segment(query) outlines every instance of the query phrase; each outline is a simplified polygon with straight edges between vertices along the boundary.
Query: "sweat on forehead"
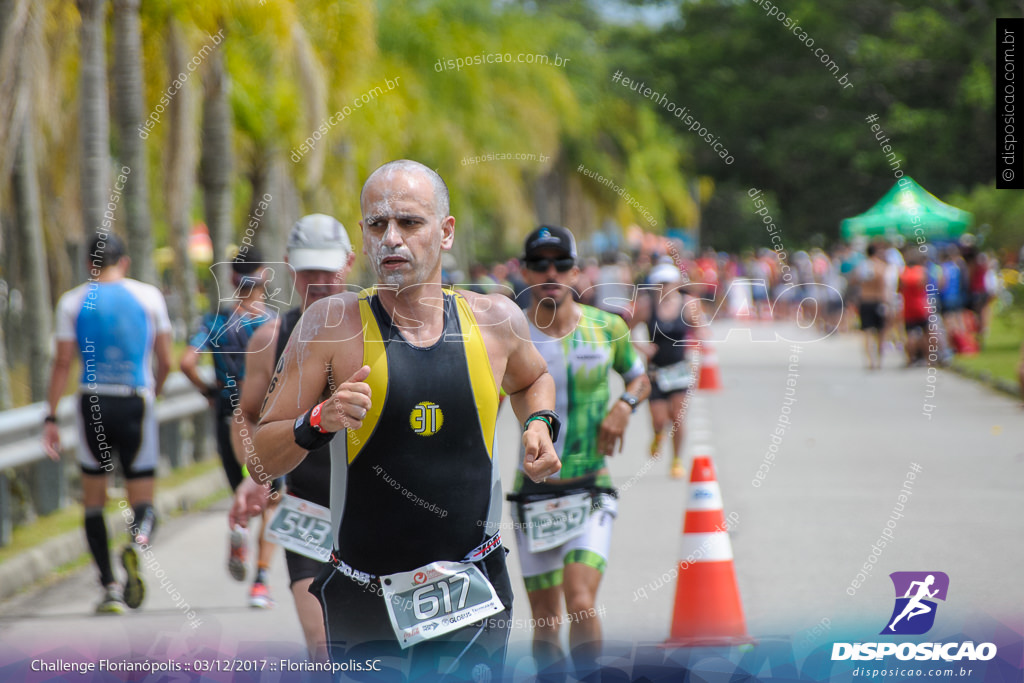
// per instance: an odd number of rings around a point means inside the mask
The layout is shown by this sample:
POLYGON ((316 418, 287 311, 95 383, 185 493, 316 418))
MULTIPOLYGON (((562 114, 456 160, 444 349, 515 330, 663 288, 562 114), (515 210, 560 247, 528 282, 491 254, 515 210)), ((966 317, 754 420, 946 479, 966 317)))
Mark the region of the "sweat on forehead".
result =
MULTIPOLYGON (((435 209, 439 218, 448 217, 450 209, 448 188, 442 178, 433 170, 419 162, 404 159, 389 162, 383 165, 370 174, 363 187, 360 198, 361 206, 365 197, 366 191, 370 184, 379 180, 391 181, 400 174, 419 175, 427 179, 432 186, 433 192, 435 209)), ((404 188, 396 188, 401 193, 404 188)))

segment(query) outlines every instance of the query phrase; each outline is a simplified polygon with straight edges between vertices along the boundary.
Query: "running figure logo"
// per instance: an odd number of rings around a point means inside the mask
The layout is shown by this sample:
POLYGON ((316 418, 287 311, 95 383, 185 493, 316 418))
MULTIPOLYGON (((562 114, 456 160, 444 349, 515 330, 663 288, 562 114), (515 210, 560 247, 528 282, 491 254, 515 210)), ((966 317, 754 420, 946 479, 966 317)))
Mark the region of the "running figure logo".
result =
POLYGON ((937 606, 935 599, 946 601, 949 582, 949 576, 942 572, 895 572, 889 575, 894 585, 896 596, 894 609, 887 625, 880 634, 920 635, 925 633, 933 627, 937 606))

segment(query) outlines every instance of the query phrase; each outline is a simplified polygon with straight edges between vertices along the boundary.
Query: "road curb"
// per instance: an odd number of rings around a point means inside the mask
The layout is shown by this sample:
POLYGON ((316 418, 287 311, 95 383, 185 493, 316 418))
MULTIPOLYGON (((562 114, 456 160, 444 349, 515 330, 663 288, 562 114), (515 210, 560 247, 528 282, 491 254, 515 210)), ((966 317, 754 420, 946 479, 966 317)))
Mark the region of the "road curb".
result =
MULTIPOLYGON (((0 601, 7 599, 27 587, 48 577, 59 567, 75 560, 88 551, 83 531, 79 529, 51 539, 18 555, 0 565, 0 601)), ((160 517, 165 517, 173 513, 191 510, 203 500, 222 490, 227 495, 228 489, 222 471, 218 468, 188 481, 173 489, 160 491, 158 479, 154 504, 160 517)), ((124 519, 118 511, 106 515, 108 532, 115 536, 124 529, 124 519)))
POLYGON ((1006 379, 994 377, 989 371, 971 369, 954 362, 947 368, 957 374, 980 383, 996 391, 1007 395, 1019 400, 1022 398, 1018 385, 1006 379))

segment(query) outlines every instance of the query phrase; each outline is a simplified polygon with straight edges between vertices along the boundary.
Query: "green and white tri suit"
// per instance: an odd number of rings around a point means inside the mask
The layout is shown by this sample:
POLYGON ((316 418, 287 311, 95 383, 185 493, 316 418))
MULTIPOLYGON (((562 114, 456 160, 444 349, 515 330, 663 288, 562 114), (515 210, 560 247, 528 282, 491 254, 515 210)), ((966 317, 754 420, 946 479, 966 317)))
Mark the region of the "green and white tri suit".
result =
MULTIPOLYGON (((542 484, 531 482, 522 471, 522 448, 520 448, 520 467, 515 480, 513 497, 549 497, 553 500, 564 497, 565 492, 589 489, 593 492, 592 511, 583 523, 587 526, 582 533, 555 547, 537 552, 530 552, 528 534, 541 534, 539 522, 529 523, 522 517, 522 508, 514 503, 513 515, 516 520, 516 537, 524 580, 528 591, 561 585, 564 566, 575 561, 603 571, 607 564, 612 522, 616 514, 616 499, 608 493, 597 493, 595 489, 611 490, 613 482, 605 470, 605 458, 598 450, 599 428, 609 410, 610 397, 609 371, 613 370, 622 376, 627 384, 645 372, 643 363, 630 341, 629 330, 621 317, 590 306, 580 305, 581 317, 575 331, 561 339, 550 337, 530 323, 531 340, 545 359, 556 386, 556 412, 563 418, 563 428, 554 446, 562 464, 562 470, 542 484)), ((544 523, 562 524, 562 520, 544 517, 544 523)))

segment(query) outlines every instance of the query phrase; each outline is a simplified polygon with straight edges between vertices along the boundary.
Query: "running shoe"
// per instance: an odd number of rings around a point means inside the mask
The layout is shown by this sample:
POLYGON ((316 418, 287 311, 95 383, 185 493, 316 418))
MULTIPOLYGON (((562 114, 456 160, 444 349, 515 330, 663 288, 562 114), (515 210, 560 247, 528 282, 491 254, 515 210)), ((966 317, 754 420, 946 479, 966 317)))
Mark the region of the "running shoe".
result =
POLYGON ((247 544, 247 536, 245 528, 239 526, 235 526, 230 533, 228 568, 230 575, 237 581, 241 582, 245 580, 246 576, 247 544))
POLYGON ((673 458, 670 471, 670 477, 674 479, 680 479, 685 477, 686 471, 681 459, 679 458, 673 458))
POLYGON ((138 552, 133 544, 127 544, 123 549, 121 557, 122 564, 127 574, 124 590, 124 601, 130 608, 135 609, 141 605, 145 596, 145 586, 141 576, 138 552))
POLYGON ((135 539, 136 546, 147 546, 151 544, 151 538, 156 525, 156 516, 155 511, 152 507, 148 507, 143 518, 139 523, 135 539))
POLYGON ((268 589, 265 584, 256 582, 252 586, 249 596, 249 606, 253 608, 262 609, 269 609, 274 606, 274 602, 271 597, 268 589))
POLYGON ((655 434, 652 440, 650 447, 650 457, 655 459, 659 458, 659 454, 661 441, 661 434, 655 434))
POLYGON ((95 610, 96 614, 123 614, 125 611, 125 602, 123 598, 121 587, 117 583, 108 585, 104 589, 104 596, 100 603, 97 605, 95 610))

